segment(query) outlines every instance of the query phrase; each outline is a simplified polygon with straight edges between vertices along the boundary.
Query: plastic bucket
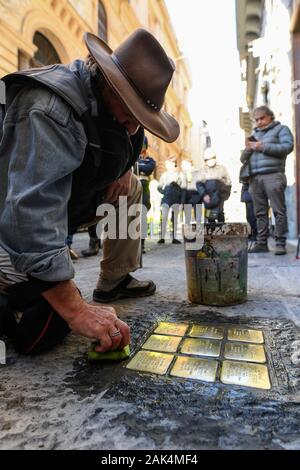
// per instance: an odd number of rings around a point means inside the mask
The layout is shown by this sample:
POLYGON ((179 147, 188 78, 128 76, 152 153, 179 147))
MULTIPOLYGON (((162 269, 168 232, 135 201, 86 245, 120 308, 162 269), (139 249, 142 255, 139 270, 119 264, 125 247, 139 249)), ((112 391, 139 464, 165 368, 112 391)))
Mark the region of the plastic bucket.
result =
POLYGON ((247 281, 248 259, 248 225, 241 223, 215 224, 213 225, 205 224, 200 228, 201 234, 198 227, 197 238, 196 236, 196 225, 185 225, 183 229, 188 293, 188 297, 191 302, 199 304, 218 306, 223 306, 239 304, 247 301, 247 281))

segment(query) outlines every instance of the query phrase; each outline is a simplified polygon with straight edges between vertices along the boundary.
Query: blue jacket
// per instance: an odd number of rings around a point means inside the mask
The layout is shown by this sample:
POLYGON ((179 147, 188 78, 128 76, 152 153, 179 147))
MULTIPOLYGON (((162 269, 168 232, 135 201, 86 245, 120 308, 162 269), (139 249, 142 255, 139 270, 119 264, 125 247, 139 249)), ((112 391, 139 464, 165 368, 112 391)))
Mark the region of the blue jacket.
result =
POLYGON ((251 177, 261 174, 267 174, 279 172, 285 172, 285 164, 287 155, 293 151, 294 143, 293 135, 287 126, 281 125, 279 121, 274 121, 266 128, 261 130, 257 127, 252 134, 256 140, 263 142, 263 151, 252 151, 244 150, 241 157, 241 163, 249 160, 251 177))
POLYGON ((13 266, 18 272, 25 273, 40 281, 55 282, 71 279, 75 274, 65 241, 67 234, 75 231, 77 226, 89 222, 94 218, 105 188, 134 164, 141 150, 144 134, 143 129, 133 138, 129 138, 126 129, 117 123, 93 93, 92 80, 82 61, 75 61, 69 66, 57 65, 27 72, 22 72, 3 77, 7 87, 7 99, 5 119, 0 116, 0 244, 10 256, 13 266))

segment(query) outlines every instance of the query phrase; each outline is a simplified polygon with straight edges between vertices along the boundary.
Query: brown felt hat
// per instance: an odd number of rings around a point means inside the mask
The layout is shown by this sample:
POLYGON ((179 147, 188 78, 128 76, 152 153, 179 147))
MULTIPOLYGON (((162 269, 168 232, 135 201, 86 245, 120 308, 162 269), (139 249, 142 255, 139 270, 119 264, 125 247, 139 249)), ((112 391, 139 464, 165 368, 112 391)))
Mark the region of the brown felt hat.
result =
POLYGON ((151 33, 143 29, 136 29, 114 52, 103 40, 91 33, 84 33, 84 39, 90 53, 98 65, 108 83, 121 99, 138 122, 151 133, 161 138, 167 142, 172 142, 176 140, 180 131, 177 121, 162 109, 166 92, 172 78, 175 68, 173 61, 168 57, 160 44, 151 33))

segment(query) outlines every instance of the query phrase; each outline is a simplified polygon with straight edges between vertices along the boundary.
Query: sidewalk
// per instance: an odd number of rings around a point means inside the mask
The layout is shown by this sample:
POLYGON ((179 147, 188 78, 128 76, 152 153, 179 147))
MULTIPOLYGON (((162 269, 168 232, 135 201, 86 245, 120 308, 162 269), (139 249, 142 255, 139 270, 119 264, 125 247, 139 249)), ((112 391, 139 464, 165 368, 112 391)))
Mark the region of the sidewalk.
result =
MULTIPOLYGON (((85 354, 90 341, 71 335, 64 344, 48 354, 37 357, 18 357, 9 349, 9 364, 0 367, 0 449, 189 449, 300 449, 300 368, 291 363, 290 344, 299 338, 300 314, 300 261, 295 260, 295 247, 290 246, 288 256, 276 256, 272 253, 249 256, 248 302, 239 306, 219 308, 190 304, 187 300, 183 246, 171 245, 169 241, 163 246, 147 241, 145 246, 151 249, 143 258, 144 268, 135 274, 140 279, 153 279, 157 285, 157 292, 155 296, 137 300, 120 301, 114 305, 119 316, 130 324, 132 331, 132 350, 136 350, 142 339, 156 322, 161 320, 202 322, 237 323, 251 327, 263 328, 270 333, 272 352, 272 364, 276 377, 272 390, 267 392, 248 389, 140 374, 125 368, 124 363, 91 365, 87 363, 85 354)), ((99 271, 99 256, 87 259, 81 258, 75 263, 77 272, 76 281, 84 296, 90 301, 99 271)), ((88 234, 82 233, 75 236, 74 249, 79 252, 88 245, 88 234)))

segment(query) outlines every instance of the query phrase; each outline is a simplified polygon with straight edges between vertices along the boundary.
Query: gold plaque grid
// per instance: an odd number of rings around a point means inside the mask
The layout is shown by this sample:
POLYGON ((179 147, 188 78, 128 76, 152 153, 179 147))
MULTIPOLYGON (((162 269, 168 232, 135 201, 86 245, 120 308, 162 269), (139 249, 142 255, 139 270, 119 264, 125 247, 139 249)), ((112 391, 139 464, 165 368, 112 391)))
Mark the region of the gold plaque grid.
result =
POLYGON ((228 385, 235 385, 266 390, 271 389, 270 373, 268 369, 267 356, 265 350, 265 339, 263 331, 239 326, 210 324, 204 323, 196 324, 168 322, 159 322, 139 350, 126 366, 128 369, 156 374, 212 383, 219 382, 228 385))

